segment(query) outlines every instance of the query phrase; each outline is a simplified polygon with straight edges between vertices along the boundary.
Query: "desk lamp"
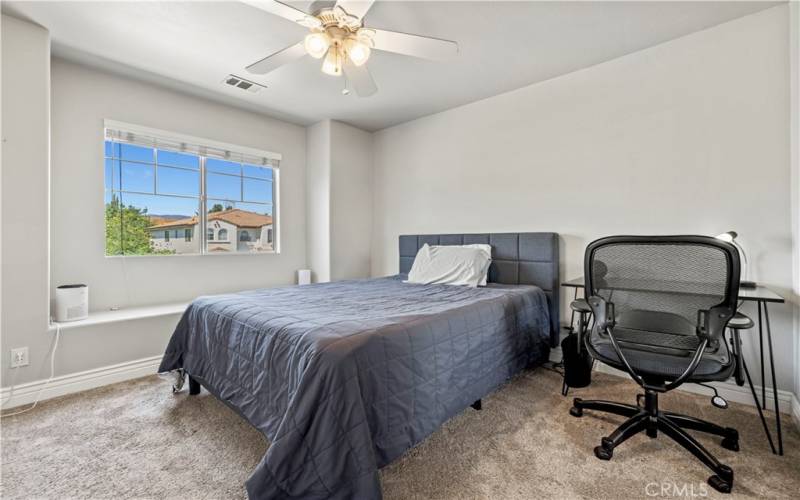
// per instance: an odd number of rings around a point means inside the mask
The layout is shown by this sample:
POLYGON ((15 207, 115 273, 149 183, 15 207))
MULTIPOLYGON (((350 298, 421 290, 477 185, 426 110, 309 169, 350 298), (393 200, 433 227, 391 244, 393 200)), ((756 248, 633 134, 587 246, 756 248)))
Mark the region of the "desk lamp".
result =
MULTIPOLYGON (((718 235, 714 238, 727 242, 732 243, 738 250, 742 257, 744 272, 741 274, 747 279, 748 263, 746 254, 742 246, 735 241, 739 234, 734 231, 729 231, 718 235)), ((740 279, 740 288, 744 288, 751 289, 756 288, 756 283, 751 281, 747 281, 743 279, 740 279)))

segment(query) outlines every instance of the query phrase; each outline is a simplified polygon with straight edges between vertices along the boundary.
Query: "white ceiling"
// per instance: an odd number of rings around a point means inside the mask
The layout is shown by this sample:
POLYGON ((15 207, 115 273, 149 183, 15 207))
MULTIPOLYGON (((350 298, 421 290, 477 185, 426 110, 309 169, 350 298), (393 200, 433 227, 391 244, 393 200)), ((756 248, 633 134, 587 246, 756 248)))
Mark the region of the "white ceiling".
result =
MULTIPOLYGON (((51 30, 53 54, 168 86, 305 125, 327 118, 340 120, 367 130, 375 130, 518 88, 583 68, 770 7, 774 2, 388 2, 378 1, 364 18, 367 26, 455 40, 460 44, 460 56, 449 62, 432 62, 374 50, 368 65, 380 90, 368 99, 341 95, 343 80, 320 73, 319 62, 308 56, 262 77, 247 74, 243 67, 302 39, 307 31, 298 25, 238 2, 3 2, 3 12, 33 21, 51 30), (269 86, 257 95, 220 84, 223 78, 231 72, 269 86)), ((291 2, 305 11, 311 2, 291 2)))

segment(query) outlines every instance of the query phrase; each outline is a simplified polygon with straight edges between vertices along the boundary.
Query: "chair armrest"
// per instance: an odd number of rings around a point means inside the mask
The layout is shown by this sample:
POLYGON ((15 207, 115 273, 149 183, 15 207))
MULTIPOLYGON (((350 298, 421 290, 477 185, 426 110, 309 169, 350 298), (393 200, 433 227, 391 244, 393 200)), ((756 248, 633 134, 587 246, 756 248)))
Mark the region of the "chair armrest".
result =
POLYGON ((570 306, 572 310, 581 313, 591 313, 592 310, 588 303, 585 299, 578 299, 571 301, 570 306))
POLYGON ((697 319, 697 332, 698 336, 709 341, 713 348, 717 346, 720 340, 724 338, 725 329, 729 321, 734 315, 736 311, 724 306, 716 306, 706 310, 698 310, 697 319))
POLYGON ((613 303, 609 303, 602 297, 594 295, 588 298, 587 301, 594 316, 595 320, 595 327, 600 331, 606 331, 609 327, 613 327, 615 323, 614 307, 613 303))

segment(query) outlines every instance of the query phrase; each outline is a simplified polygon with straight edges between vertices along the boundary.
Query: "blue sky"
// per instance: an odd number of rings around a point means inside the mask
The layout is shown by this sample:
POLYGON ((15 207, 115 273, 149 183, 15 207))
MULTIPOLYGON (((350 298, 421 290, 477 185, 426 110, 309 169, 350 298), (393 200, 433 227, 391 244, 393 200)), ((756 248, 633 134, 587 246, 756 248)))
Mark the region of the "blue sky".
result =
MULTIPOLYGON (((105 141, 105 173, 106 203, 111 197, 111 189, 124 191, 118 194, 124 204, 147 208, 150 214, 193 216, 198 212, 198 199, 158 196, 164 194, 200 197, 200 179, 199 160, 198 156, 166 151, 155 151, 151 148, 105 141), (125 191, 134 191, 147 194, 126 193, 125 191), (154 164, 157 160, 157 170, 154 164)), ((206 161, 208 207, 218 203, 259 213, 272 213, 272 169, 209 158, 206 161)))

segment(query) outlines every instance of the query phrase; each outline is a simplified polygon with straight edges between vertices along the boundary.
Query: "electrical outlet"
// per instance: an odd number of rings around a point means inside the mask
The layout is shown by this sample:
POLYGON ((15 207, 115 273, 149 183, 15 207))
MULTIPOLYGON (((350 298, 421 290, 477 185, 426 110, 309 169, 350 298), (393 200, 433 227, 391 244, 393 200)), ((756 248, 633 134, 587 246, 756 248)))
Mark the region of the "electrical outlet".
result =
POLYGON ((25 366, 29 365, 29 354, 28 347, 21 347, 23 348, 11 349, 11 368, 16 368, 25 366))

